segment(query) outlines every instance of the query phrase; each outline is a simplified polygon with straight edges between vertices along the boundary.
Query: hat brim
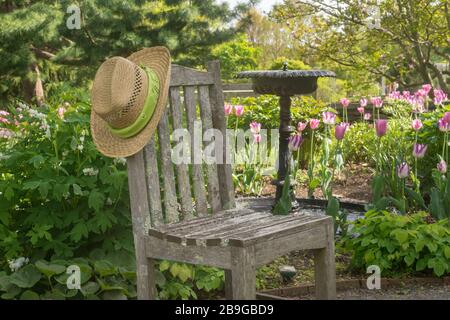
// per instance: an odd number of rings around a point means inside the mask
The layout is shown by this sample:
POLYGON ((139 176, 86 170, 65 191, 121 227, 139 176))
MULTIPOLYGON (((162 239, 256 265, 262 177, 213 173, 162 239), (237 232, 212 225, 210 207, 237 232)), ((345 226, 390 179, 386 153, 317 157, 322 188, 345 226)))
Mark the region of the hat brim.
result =
POLYGON ((94 143, 99 151, 103 154, 109 157, 127 157, 137 153, 149 142, 154 133, 167 105, 167 98, 170 84, 171 64, 171 60, 170 53, 166 47, 153 47, 143 49, 130 55, 127 59, 138 65, 144 65, 150 68, 155 72, 159 79, 161 89, 154 112, 151 119, 144 128, 136 135, 126 139, 118 137, 112 134, 106 122, 94 112, 91 112, 91 131, 94 143))

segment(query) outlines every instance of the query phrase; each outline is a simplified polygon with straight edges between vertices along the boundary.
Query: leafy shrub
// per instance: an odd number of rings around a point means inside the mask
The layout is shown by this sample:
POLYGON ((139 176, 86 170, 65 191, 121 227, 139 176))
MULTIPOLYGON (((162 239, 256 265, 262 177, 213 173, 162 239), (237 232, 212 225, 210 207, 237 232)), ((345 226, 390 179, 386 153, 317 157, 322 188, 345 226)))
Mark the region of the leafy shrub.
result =
MULTIPOLYGON (((0 136, 0 239, 0 270, 7 270, 10 263, 24 257, 30 261, 25 270, 11 273, 1 272, 0 289, 7 298, 64 298, 135 298, 135 273, 134 250, 130 217, 127 177, 124 159, 112 159, 102 156, 96 149, 91 139, 89 125, 89 98, 85 92, 62 87, 50 97, 47 105, 34 109, 19 102, 9 107, 9 115, 1 114, 8 123, 0 123, 0 130, 8 130, 13 136, 0 136), (89 275, 89 295, 64 289, 58 279, 66 276, 61 267, 82 262, 89 275), (59 272, 51 275, 51 287, 37 261, 51 261, 50 266, 59 272), (95 273, 101 263, 116 271, 111 279, 95 273), (21 287, 10 283, 10 279, 20 278, 25 280, 30 275, 35 283, 28 282, 21 287), (113 289, 109 290, 107 286, 118 287, 115 281, 124 282, 124 287, 119 290, 113 289), (126 267, 128 279, 124 279, 121 270, 126 267), (91 292, 98 285, 100 289, 91 292)), ((169 263, 170 268, 158 273, 158 284, 161 298, 197 298, 194 290, 206 294, 223 286, 223 272, 218 269, 169 263), (185 279, 187 267, 192 275, 185 279)))
POLYGON ((378 265, 385 274, 389 274, 401 272, 431 271, 437 276, 441 276, 450 271, 450 229, 448 225, 448 220, 442 220, 433 224, 427 224, 424 218, 428 215, 424 212, 406 216, 400 216, 384 211, 368 211, 364 218, 353 222, 351 230, 347 236, 343 238, 343 247, 352 254, 351 264, 355 269, 364 270, 370 265, 378 265))
POLYGON ((112 159, 102 156, 96 149, 90 136, 88 95, 84 92, 71 90, 51 99, 48 105, 34 109, 20 102, 12 105, 3 130, 9 130, 13 137, 0 139, 0 236, 3 240, 0 244, 0 267, 6 267, 6 260, 21 256, 29 257, 31 261, 42 259, 70 258, 76 256, 85 256, 94 248, 102 248, 109 251, 125 250, 130 253, 134 252, 129 211, 129 200, 124 159, 112 159))
MULTIPOLYGON (((263 128, 268 129, 277 129, 279 126, 279 115, 280 111, 279 102, 279 97, 272 95, 263 95, 256 97, 248 97, 242 98, 240 97, 232 98, 231 103, 234 105, 242 105, 246 108, 243 114, 239 119, 238 126, 239 128, 248 129, 251 122, 254 121, 261 123, 263 128)), ((326 105, 322 102, 316 100, 312 97, 308 96, 301 96, 299 97, 292 97, 292 103, 291 110, 293 122, 295 124, 300 121, 306 121, 312 118, 321 119, 321 113, 327 109, 326 105)), ((235 116, 229 116, 228 125, 231 128, 235 128, 236 118, 235 116)))
MULTIPOLYGON (((57 259, 50 262, 43 260, 39 260, 33 263, 26 264, 10 274, 8 274, 4 271, 0 272, 0 293, 2 299, 40 300, 54 300, 85 299, 94 300, 103 299, 107 300, 136 298, 136 275, 132 256, 128 255, 117 255, 114 263, 106 259, 77 258, 68 260, 57 259), (69 266, 78 266, 80 271, 80 290, 76 289, 68 289, 67 283, 70 275, 67 271, 69 266), (126 265, 125 261, 131 262, 126 265)), ((99 252, 94 251, 93 257, 99 252)))

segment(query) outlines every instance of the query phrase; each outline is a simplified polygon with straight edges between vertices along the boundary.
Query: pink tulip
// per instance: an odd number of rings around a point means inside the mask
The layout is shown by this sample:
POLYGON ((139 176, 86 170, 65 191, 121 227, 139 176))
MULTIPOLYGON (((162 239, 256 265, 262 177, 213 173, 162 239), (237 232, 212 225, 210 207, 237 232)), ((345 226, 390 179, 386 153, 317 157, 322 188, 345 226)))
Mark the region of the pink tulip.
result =
POLYGON ((416 158, 423 158, 425 154, 427 149, 427 145, 423 144, 419 144, 415 143, 413 147, 413 156, 416 158))
POLYGON ((64 117, 64 113, 65 115, 66 109, 63 107, 59 107, 57 111, 58 117, 61 119, 65 118, 64 117))
POLYGON ((0 118, 0 123, 9 124, 9 120, 5 118, 1 117, 0 118))
POLYGON ((358 107, 357 110, 360 114, 363 114, 365 110, 364 107, 360 106, 362 107, 358 107))
POLYGON ((383 104, 383 101, 381 97, 372 97, 371 99, 371 103, 377 108, 381 108, 383 104))
POLYGON ((437 165, 437 168, 440 173, 445 174, 447 173, 447 164, 445 160, 441 160, 437 165))
POLYGON ((402 95, 404 99, 408 99, 410 96, 410 91, 406 91, 406 90, 402 92, 402 95))
POLYGON ((254 134, 254 143, 258 144, 260 143, 262 138, 261 134, 257 133, 259 134, 254 134))
POLYGON ((342 140, 344 137, 346 131, 348 127, 348 123, 339 123, 335 128, 335 138, 338 140, 342 140))
POLYGON ((443 117, 444 121, 447 121, 445 122, 450 123, 450 112, 445 112, 443 117))
POLYGON ((0 138, 3 138, 8 139, 12 137, 13 136, 13 132, 11 130, 3 128, 0 128, 0 138))
POLYGON ((385 135, 387 131, 387 125, 388 121, 384 119, 378 119, 380 120, 376 120, 375 125, 376 132, 377 136, 381 138, 381 137, 385 135))
POLYGON ((397 100, 401 98, 401 93, 398 91, 393 91, 389 94, 389 98, 392 99, 397 100))
POLYGON ((242 116, 242 115, 244 112, 244 106, 240 105, 235 105, 237 106, 234 106, 235 111, 235 115, 238 117, 242 116))
POLYGON ((310 128, 313 130, 317 129, 320 123, 320 120, 316 119, 311 119, 310 122, 310 128))
POLYGON ((289 141, 288 146, 291 151, 297 151, 300 147, 303 142, 303 139, 301 135, 297 134, 296 134, 289 137, 289 141))
POLYGON ((428 93, 427 91, 423 89, 420 89, 415 92, 415 96, 419 98, 423 98, 422 99, 426 97, 428 93))
POLYGON ((250 123, 250 129, 253 134, 259 134, 261 130, 261 123, 259 123, 254 121, 250 123))
POLYGON ((370 120, 372 115, 369 113, 365 113, 364 116, 364 120, 369 121, 370 120))
POLYGON ((440 105, 444 102, 447 101, 447 96, 443 90, 437 89, 435 90, 434 91, 434 104, 436 105, 440 105))
POLYGON ((226 116, 230 115, 231 114, 233 110, 233 106, 231 104, 227 104, 227 102, 224 106, 224 111, 226 116))
POLYGON ((0 116, 9 116, 9 112, 2 110, 0 110, 0 116))
POLYGON ((307 122, 298 122, 297 126, 297 130, 300 132, 304 131, 307 126, 307 122))
POLYGON ((424 91, 425 95, 428 95, 432 88, 432 85, 430 84, 425 84, 423 85, 422 86, 422 90, 424 91))
POLYGON ((367 99, 363 98, 361 98, 360 101, 360 106, 364 108, 365 107, 366 107, 368 102, 367 99))
POLYGON ((397 176, 401 179, 407 178, 409 175, 409 167, 407 163, 405 162, 404 162, 397 166, 397 176))
POLYGON ((440 130, 442 132, 446 132, 450 131, 450 123, 444 118, 442 118, 438 120, 439 131, 440 130))
POLYGON ((416 119, 412 120, 412 127, 415 131, 419 131, 423 126, 423 125, 420 119, 416 119))
POLYGON ((343 107, 346 108, 349 106, 350 102, 350 100, 346 98, 342 98, 341 100, 340 98, 340 101, 343 107))
POLYGON ((323 112, 322 117, 323 122, 326 124, 330 125, 334 125, 335 123, 336 115, 332 112, 323 112))

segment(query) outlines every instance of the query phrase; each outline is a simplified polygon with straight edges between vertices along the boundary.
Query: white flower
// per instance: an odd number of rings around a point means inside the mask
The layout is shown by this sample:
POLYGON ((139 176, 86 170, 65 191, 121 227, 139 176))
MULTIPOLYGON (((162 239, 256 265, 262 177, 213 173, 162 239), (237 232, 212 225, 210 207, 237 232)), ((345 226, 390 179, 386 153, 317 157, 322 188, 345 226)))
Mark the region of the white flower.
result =
POLYGON ((84 169, 83 170, 83 174, 87 176, 95 176, 97 175, 99 171, 98 169, 90 168, 86 168, 84 169))
POLYGON ((9 266, 13 273, 14 272, 15 272, 21 268, 21 267, 29 262, 29 258, 21 257, 17 258, 19 259, 12 260, 8 260, 9 266))
POLYGON ((125 165, 126 163, 126 159, 122 157, 118 157, 120 158, 114 158, 113 163, 117 165, 118 164, 120 164, 125 165))
POLYGON ((83 149, 84 148, 82 144, 81 144, 77 146, 77 149, 81 152, 83 149))
POLYGON ((106 201, 107 206, 108 205, 112 205, 113 204, 113 200, 112 202, 111 198, 108 197, 106 201))

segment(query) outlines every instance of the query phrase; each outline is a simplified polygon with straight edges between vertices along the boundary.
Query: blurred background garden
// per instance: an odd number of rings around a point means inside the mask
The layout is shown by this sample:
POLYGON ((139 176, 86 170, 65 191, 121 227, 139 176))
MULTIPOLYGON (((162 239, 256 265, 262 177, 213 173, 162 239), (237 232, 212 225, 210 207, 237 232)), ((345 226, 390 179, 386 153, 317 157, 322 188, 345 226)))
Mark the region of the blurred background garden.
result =
MULTIPOLYGON (((450 124, 450 110, 447 97, 450 91, 450 3, 446 0, 318 1, 271 1, 162 0, 149 1, 97 0, 72 1, 28 0, 0 0, 0 299, 136 299, 136 274, 125 158, 107 159, 97 151, 89 134, 90 90, 96 70, 106 58, 118 55, 125 57, 143 47, 163 45, 169 48, 174 63, 204 71, 207 61, 220 60, 223 84, 243 82, 234 78, 237 72, 249 70, 282 69, 285 62, 291 70, 333 70, 337 78, 319 78, 317 91, 311 95, 294 98, 292 104, 293 125, 299 138, 290 144, 293 153, 295 192, 298 197, 327 200, 327 212, 335 218, 338 278, 352 278, 365 273, 367 265, 380 265, 384 276, 420 276, 442 277, 450 274, 450 181, 447 167, 450 124), (66 266, 79 264, 82 274, 81 291, 66 288, 66 266), (340 201, 356 203, 364 209, 365 217, 355 222, 348 218, 348 211, 339 206, 340 201), (80 27, 70 28, 70 21, 74 6, 80 10, 80 27)), ((224 273, 220 269, 160 261, 157 282, 160 299, 189 299, 218 297, 224 288, 224 273)), ((259 129, 273 129, 279 126, 278 97, 266 95, 238 96, 226 96, 225 112, 229 129, 251 129, 255 139, 248 140, 248 149, 258 144, 259 129)), ((276 175, 275 164, 235 165, 233 177, 238 196, 273 196, 275 188, 270 182, 276 175)), ((279 265, 292 264, 300 269, 290 285, 312 281, 310 257, 296 254, 278 260, 258 271, 257 289, 274 288, 287 285, 278 270, 279 265)))

